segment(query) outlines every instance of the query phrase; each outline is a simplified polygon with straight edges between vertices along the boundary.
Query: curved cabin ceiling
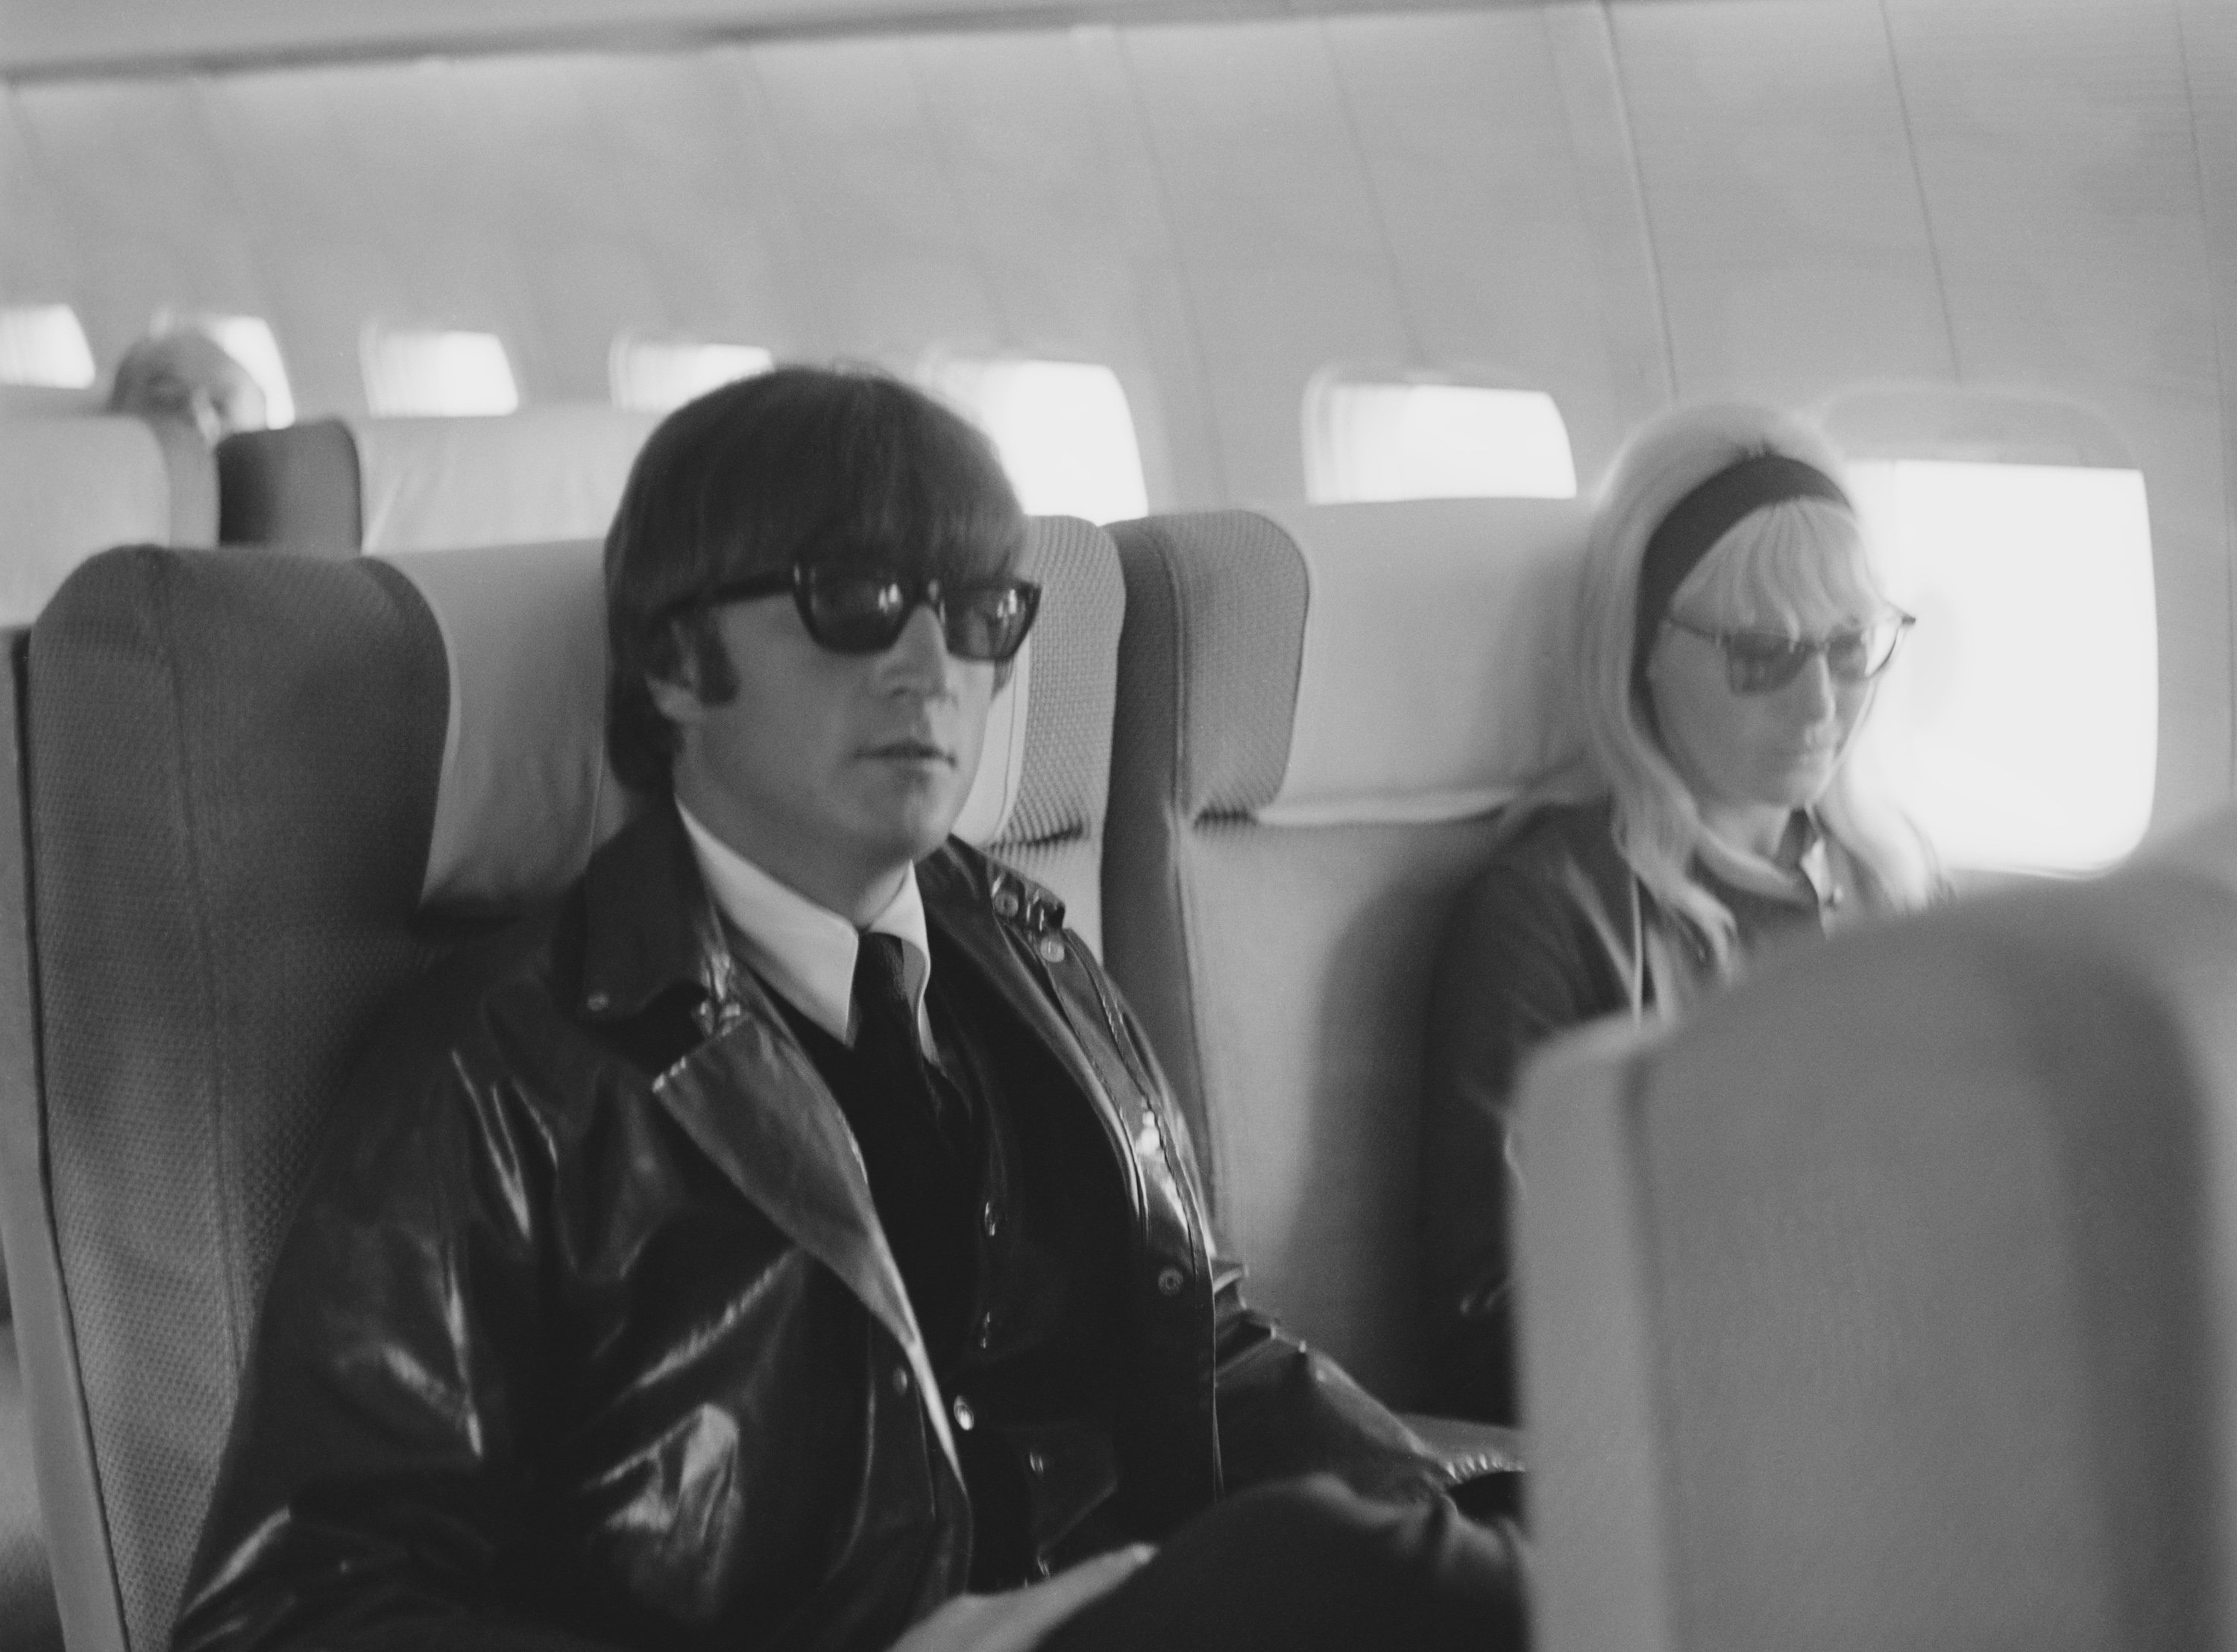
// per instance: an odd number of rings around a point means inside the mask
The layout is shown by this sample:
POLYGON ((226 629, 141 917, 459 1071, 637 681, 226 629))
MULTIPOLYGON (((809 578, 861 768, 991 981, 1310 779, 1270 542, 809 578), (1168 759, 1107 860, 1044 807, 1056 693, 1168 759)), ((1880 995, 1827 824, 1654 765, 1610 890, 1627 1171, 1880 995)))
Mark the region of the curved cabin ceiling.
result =
POLYGON ((1443 368, 1554 395, 1587 480, 1632 425, 1679 397, 1748 396, 1805 408, 1878 382, 2081 406, 2114 431, 2146 477, 2153 528, 2161 680, 2156 829, 2178 825, 2237 789, 2231 475, 2237 462, 2237 12, 2228 0, 1594 0, 1405 10, 1288 0, 775 0, 722 5, 679 0, 0 0, 0 299, 71 302, 107 364, 163 308, 267 319, 307 414, 363 410, 360 334, 369 318, 498 332, 530 401, 604 397, 617 333, 716 339, 795 357, 855 356, 916 372, 930 352, 1031 355, 1108 365, 1132 407, 1152 509, 1304 498, 1299 413, 1308 385, 1330 365, 1443 368))
MULTIPOLYGON (((1055 28, 1075 23, 1298 16, 1408 9, 1372 0, 9 0, 0 10, 0 76, 112 74, 491 51, 661 49, 799 34, 880 33, 993 26, 1055 28)), ((1455 0, 1456 10, 1528 7, 1534 0, 1455 0)))

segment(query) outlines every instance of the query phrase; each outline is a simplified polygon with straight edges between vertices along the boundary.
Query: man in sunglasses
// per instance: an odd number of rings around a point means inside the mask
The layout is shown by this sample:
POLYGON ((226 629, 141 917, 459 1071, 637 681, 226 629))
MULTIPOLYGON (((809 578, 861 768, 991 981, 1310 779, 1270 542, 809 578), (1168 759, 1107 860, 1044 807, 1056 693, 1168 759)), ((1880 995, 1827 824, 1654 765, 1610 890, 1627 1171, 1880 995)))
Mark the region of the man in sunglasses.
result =
POLYGON ((789 369, 712 392, 662 425, 635 468, 607 545, 610 754, 650 806, 600 852, 563 904, 436 987, 444 1030, 382 1059, 278 1264, 175 1644, 183 1652, 279 1649, 795 1649, 1079 1652, 1521 1645, 1519 1576, 1511 1531, 1464 1520, 1443 1494, 1482 1459, 1437 1454, 1343 1376, 1247 1307, 1213 1247, 1184 1129, 1138 1027, 1045 890, 947 836, 970 788, 990 704, 1033 623, 1039 592, 1019 574, 1026 523, 985 438, 914 390, 871 374, 789 369))

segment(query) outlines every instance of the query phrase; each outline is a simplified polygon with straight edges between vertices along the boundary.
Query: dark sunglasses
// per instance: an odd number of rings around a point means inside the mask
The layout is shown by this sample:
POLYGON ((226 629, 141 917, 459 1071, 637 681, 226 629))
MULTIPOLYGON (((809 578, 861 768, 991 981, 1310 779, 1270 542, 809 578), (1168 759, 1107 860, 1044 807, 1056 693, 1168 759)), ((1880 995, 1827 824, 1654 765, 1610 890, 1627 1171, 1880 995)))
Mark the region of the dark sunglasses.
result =
POLYGON ((989 578, 953 583, 882 568, 823 563, 741 577, 716 586, 696 602, 712 603, 758 598, 790 592, 805 629, 820 647, 843 655, 874 655, 895 644, 917 606, 929 606, 940 620, 947 651, 958 659, 1000 663, 1010 661, 1023 644, 1034 622, 1041 593, 1039 584, 1021 578, 989 578))
POLYGON ((1771 694, 1793 681, 1814 655, 1824 655, 1830 676, 1839 685, 1855 686, 1868 682, 1886 669, 1915 617, 1897 611, 1864 624, 1813 639, 1748 629, 1718 630, 1699 627, 1672 614, 1665 622, 1672 627, 1718 644, 1724 654, 1728 685, 1736 695, 1771 694))

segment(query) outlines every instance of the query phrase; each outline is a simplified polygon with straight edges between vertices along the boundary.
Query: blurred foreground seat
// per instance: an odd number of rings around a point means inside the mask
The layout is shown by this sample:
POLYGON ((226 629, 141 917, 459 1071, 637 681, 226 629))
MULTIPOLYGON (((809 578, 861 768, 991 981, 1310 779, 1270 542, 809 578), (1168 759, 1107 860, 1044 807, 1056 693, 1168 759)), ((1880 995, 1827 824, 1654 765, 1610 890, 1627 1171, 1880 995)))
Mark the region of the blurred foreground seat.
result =
POLYGON ((2237 832, 2234 815, 2099 883, 2016 892, 1843 940, 1715 1002, 1670 1037, 1600 1029, 1555 1048, 1528 1076, 1522 1129, 1525 1400, 1532 1436, 1540 1652, 1789 1652, 1792 1649, 2030 1648, 2030 1652, 2205 1652, 2237 1648, 2237 832))
POLYGON ((1250 1298, 1331 1353, 1388 1404, 1409 1405, 1420 1390, 1416 1323, 1418 1130, 1431 966, 1450 904, 1489 850, 1496 806, 1571 738, 1560 684, 1586 513, 1571 502, 1468 501, 1205 512, 1117 525, 1127 587, 1105 889, 1108 964, 1142 1017, 1198 1135, 1217 1222, 1251 1278, 1250 1298))
MULTIPOLYGON (((159 1652, 168 1637, 217 1464, 260 1293, 325 1114, 386 1004, 459 934, 558 892, 630 809, 604 764, 604 635, 598 546, 581 543, 382 558, 118 550, 87 563, 63 589, 12 661, 10 772, 20 801, 0 832, 0 1195, 61 1607, 74 1652, 159 1652)), ((1110 540, 1085 522, 1036 520, 1026 566, 1046 583, 1041 627, 998 708, 967 817, 979 838, 1053 884, 1092 928, 1123 584, 1110 540)))

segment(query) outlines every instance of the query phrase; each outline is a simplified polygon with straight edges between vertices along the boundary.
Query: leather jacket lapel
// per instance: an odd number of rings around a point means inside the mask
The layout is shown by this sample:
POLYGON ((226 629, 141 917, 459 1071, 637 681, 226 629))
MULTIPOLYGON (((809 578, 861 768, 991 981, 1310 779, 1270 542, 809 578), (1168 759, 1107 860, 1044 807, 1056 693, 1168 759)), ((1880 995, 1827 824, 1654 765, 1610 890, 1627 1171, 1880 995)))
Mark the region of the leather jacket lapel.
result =
POLYGON ((654 1083, 655 1093, 704 1153, 788 1238, 832 1271, 889 1331, 906 1354, 942 1451, 960 1478, 960 1463, 940 1391, 899 1270, 880 1224, 856 1145, 836 1101, 752 974, 736 964, 673 806, 651 810, 596 855, 585 879, 587 934, 581 987, 581 1011, 594 1021, 616 1022, 638 1015, 674 988, 688 987, 698 1000, 694 1017, 704 1037, 654 1083))
POLYGON ((720 1029, 655 1083, 656 1094, 699 1147, 787 1237, 831 1270, 890 1332, 907 1358, 941 1449, 960 1478, 960 1463, 939 1387, 899 1270, 878 1220, 860 1155, 838 1102, 756 984, 749 982, 725 1009, 720 1029))

